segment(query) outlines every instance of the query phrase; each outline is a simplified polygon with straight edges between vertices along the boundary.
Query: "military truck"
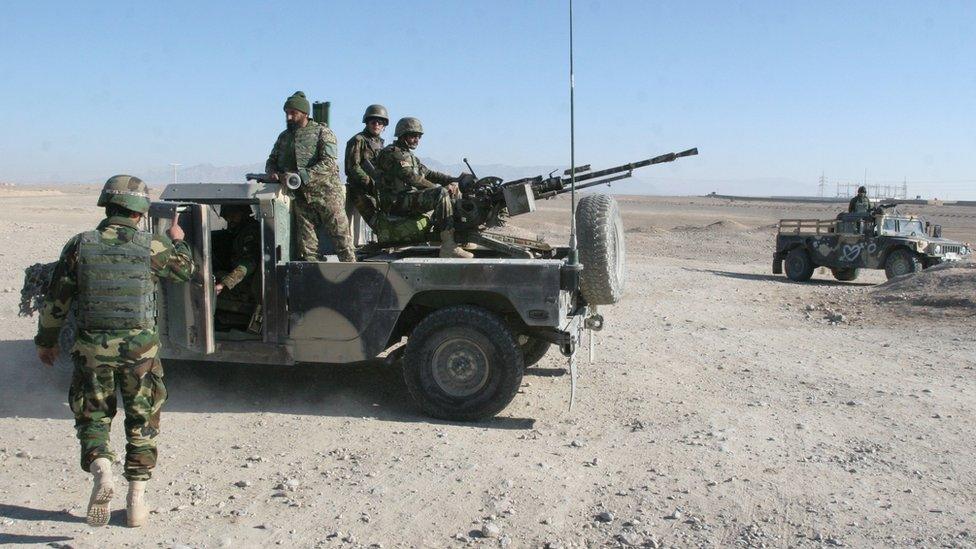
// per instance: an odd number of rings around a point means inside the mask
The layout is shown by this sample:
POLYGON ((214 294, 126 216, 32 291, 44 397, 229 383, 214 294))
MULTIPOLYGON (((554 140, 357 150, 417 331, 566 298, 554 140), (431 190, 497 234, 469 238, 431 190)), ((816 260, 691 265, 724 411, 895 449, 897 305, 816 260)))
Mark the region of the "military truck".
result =
POLYGON ((836 279, 842 281, 852 281, 857 278, 861 269, 884 269, 888 278, 915 272, 943 262, 961 260, 972 255, 971 246, 941 237, 941 226, 931 224, 920 217, 897 212, 896 204, 884 204, 867 213, 842 213, 833 220, 803 219, 781 219, 778 225, 772 270, 775 275, 784 272, 793 281, 808 281, 816 268, 821 266, 829 268, 836 279))
POLYGON ((574 354, 585 330, 599 330, 604 322, 595 307, 619 301, 623 287, 624 238, 618 207, 612 196, 599 194, 583 196, 576 211, 582 271, 567 262, 569 247, 549 246, 543 253, 515 259, 490 248, 477 249, 475 259, 439 259, 434 245, 360 250, 358 263, 291 261, 290 195, 282 185, 254 181, 238 184, 171 184, 150 208, 150 229, 161 234, 177 219, 192 249, 197 270, 190 284, 161 283, 157 298, 159 330, 163 345, 163 357, 205 363, 247 363, 285 365, 352 364, 384 356, 389 362, 401 362, 407 388, 420 407, 431 416, 453 420, 474 420, 495 415, 509 404, 519 388, 525 367, 538 362, 554 345, 566 356, 574 354), (261 252, 257 302, 246 325, 227 327, 214 322, 213 234, 222 224, 216 209, 226 204, 247 204, 261 223, 261 252))

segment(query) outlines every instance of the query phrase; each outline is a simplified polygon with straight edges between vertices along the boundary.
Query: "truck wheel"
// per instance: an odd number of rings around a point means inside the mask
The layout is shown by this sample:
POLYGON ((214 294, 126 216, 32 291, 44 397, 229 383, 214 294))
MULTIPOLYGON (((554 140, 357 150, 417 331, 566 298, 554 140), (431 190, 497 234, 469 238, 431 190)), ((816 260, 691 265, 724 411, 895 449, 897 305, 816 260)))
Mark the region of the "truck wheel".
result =
POLYGON ((907 249, 897 249, 890 253, 885 262, 885 272, 888 279, 901 275, 918 272, 922 270, 922 265, 918 256, 907 249))
POLYGON ((426 413, 437 418, 460 421, 471 421, 494 416, 506 407, 514 397, 521 383, 524 370, 523 354, 513 334, 501 318, 491 312, 476 306, 461 305, 442 308, 424 318, 409 337, 403 361, 404 380, 411 395, 426 413))
POLYGON ((523 356, 524 366, 527 368, 539 362, 545 356, 552 344, 545 340, 538 338, 525 335, 518 335, 518 342, 523 356))
POLYGON ((577 235, 579 244, 579 256, 583 266, 580 285, 581 293, 588 303, 595 305, 607 305, 616 303, 621 299, 625 284, 625 248, 623 228, 618 206, 614 198, 604 194, 585 195, 580 199, 576 212, 577 235))
POLYGON ((815 267, 812 262, 807 251, 802 248, 795 248, 788 253, 786 260, 785 269, 788 278, 794 281, 801 282, 808 281, 812 276, 815 267))
POLYGON ((859 268, 831 268, 832 273, 836 280, 841 281, 851 281, 856 280, 859 275, 859 268))

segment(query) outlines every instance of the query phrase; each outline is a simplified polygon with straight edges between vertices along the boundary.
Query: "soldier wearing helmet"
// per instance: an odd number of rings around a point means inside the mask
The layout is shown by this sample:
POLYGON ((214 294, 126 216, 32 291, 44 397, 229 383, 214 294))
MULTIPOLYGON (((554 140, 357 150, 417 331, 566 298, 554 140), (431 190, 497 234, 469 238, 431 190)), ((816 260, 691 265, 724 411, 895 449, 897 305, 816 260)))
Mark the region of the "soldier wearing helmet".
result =
POLYGON ((272 180, 282 180, 281 174, 288 172, 299 173, 303 185, 293 192, 294 199, 292 203, 294 210, 298 259, 305 261, 320 261, 317 228, 322 226, 330 237, 340 261, 355 262, 355 254, 345 212, 345 190, 340 180, 337 156, 337 138, 330 128, 309 118, 310 104, 303 92, 297 91, 285 101, 283 108, 286 116, 286 129, 279 135, 267 160, 265 170, 272 180))
POLYGON ((871 201, 868 196, 866 187, 860 186, 858 189, 857 195, 850 200, 849 205, 849 213, 870 213, 872 206, 871 201))
POLYGON ((453 201, 459 194, 457 182, 461 179, 429 169, 421 163, 414 153, 423 134, 422 124, 417 118, 408 117, 399 119, 395 127, 396 141, 382 150, 377 159, 376 167, 381 176, 378 192, 381 210, 396 215, 405 215, 432 212, 432 225, 440 232, 441 242, 440 257, 470 258, 474 255, 463 249, 455 242, 453 222, 454 205, 453 201))
POLYGON ((156 437, 159 432, 160 412, 167 395, 163 380, 163 369, 158 357, 160 344, 156 326, 155 286, 160 277, 186 283, 193 273, 193 261, 182 230, 177 223, 169 230, 169 237, 139 231, 139 222, 151 206, 147 186, 137 177, 116 174, 106 182, 97 203, 105 208, 106 217, 94 230, 78 234, 67 242, 55 267, 41 310, 35 343, 41 363, 51 367, 61 351, 71 351, 74 371, 68 397, 81 447, 81 468, 93 475, 93 486, 87 513, 88 524, 99 527, 108 523, 114 487, 111 466, 116 458, 109 441, 112 420, 116 413, 117 392, 121 393, 125 416, 126 449, 123 474, 128 481, 127 522, 131 526, 143 526, 149 515, 144 497, 146 484, 157 461, 156 437), (73 350, 58 349, 59 332, 73 309, 78 331, 73 350))
POLYGON ((347 178, 347 200, 363 217, 368 223, 372 224, 378 207, 375 182, 370 174, 370 165, 375 166, 377 156, 384 146, 384 140, 380 135, 389 122, 387 109, 383 105, 373 104, 366 108, 362 121, 365 125, 365 129, 352 137, 346 144, 345 157, 345 171, 347 178))

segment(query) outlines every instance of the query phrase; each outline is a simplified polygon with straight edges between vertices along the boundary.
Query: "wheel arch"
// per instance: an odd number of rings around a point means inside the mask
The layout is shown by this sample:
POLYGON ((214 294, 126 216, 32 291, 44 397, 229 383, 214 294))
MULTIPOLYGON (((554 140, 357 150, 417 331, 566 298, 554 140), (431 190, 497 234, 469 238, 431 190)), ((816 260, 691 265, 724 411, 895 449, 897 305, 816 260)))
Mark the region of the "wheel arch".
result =
POLYGON ((401 312, 390 336, 388 346, 398 342, 404 336, 409 336, 413 329, 430 314, 442 308, 460 305, 467 305, 480 307, 498 315, 518 331, 527 329, 527 325, 520 313, 509 297, 501 293, 484 290, 455 290, 449 291, 437 290, 421 291, 412 296, 410 300, 401 312))

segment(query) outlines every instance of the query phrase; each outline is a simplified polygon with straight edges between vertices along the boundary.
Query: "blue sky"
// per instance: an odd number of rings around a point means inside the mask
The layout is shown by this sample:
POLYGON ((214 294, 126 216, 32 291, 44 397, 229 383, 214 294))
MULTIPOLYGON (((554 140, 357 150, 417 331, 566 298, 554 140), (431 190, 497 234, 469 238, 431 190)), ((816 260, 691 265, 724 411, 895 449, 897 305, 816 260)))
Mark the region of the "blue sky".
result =
MULTIPOLYGON (((164 166, 168 163, 234 165, 263 161, 283 124, 282 101, 296 89, 333 103, 333 128, 343 142, 358 130, 363 107, 376 101, 389 106, 392 117, 420 116, 427 131, 419 153, 452 165, 465 156, 480 164, 568 165, 568 20, 565 2, 349 2, 276 4, 242 2, 6 3, 0 25, 0 181, 29 182, 88 180, 164 166)), ((861 181, 866 169, 869 184, 908 181, 910 194, 976 199, 976 2, 592 2, 576 1, 576 69, 577 157, 580 163, 615 164, 698 145, 702 155, 639 173, 656 190, 675 193, 723 192, 734 193, 813 194, 822 171, 830 181, 861 181)))

